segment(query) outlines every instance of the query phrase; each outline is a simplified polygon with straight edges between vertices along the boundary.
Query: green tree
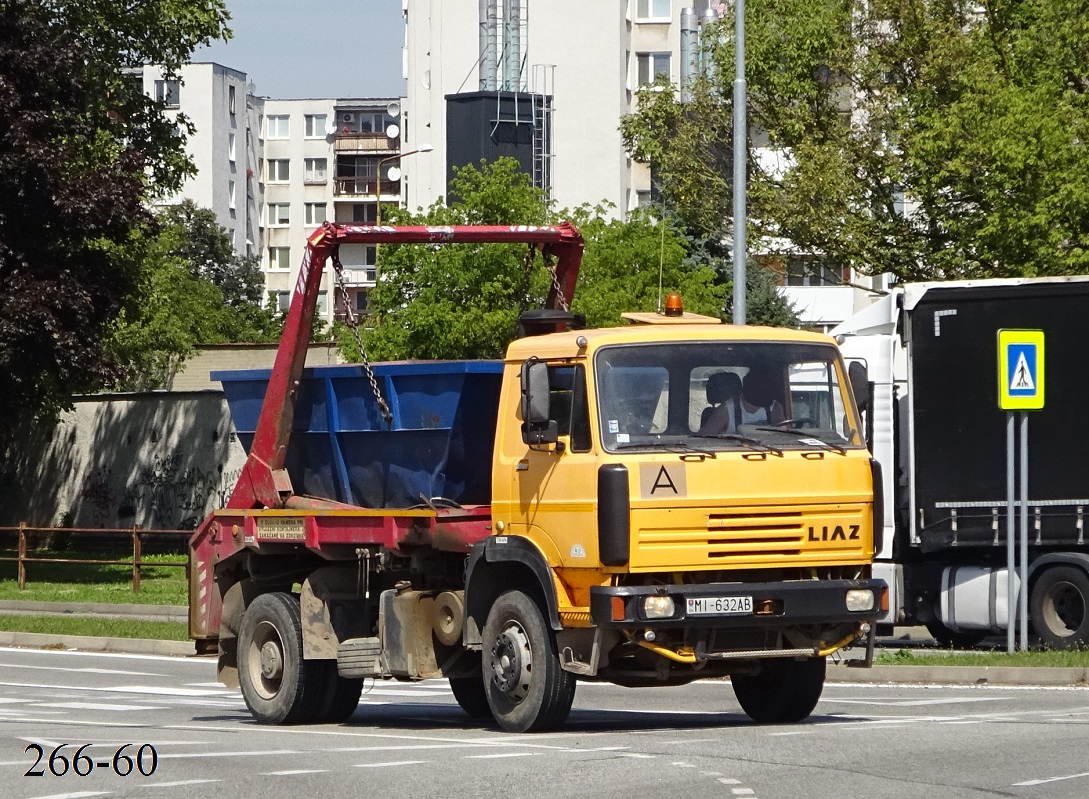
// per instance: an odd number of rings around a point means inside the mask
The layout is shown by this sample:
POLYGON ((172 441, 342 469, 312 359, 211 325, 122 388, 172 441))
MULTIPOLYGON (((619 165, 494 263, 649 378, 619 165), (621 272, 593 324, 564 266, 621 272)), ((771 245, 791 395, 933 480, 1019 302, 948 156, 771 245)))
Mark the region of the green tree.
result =
MULTIPOLYGON (((1020 0, 978 3, 965 0, 886 0, 865 4, 842 0, 751 0, 746 17, 750 129, 761 131, 759 158, 750 158, 750 239, 755 251, 824 254, 864 272, 891 272, 905 279, 1085 273, 1089 196, 1089 161, 1083 145, 1089 120, 1089 18, 1074 0, 1020 0)), ((730 185, 713 160, 729 146, 733 66, 732 21, 724 20, 709 39, 714 79, 698 81, 692 102, 682 107, 669 92, 642 93, 640 111, 624 120, 622 133, 633 156, 654 162, 663 193, 686 223, 709 235, 729 232, 730 185)))
POLYGON ((156 193, 176 190, 192 168, 182 150, 188 121, 168 119, 161 104, 139 92, 126 70, 148 63, 163 64, 168 74, 186 60, 197 45, 227 34, 225 9, 222 0, 152 0, 140 3, 100 0, 10 0, 0 5, 0 282, 0 416, 10 420, 24 415, 48 417, 66 404, 71 394, 109 386, 123 371, 103 348, 103 337, 140 280, 141 265, 126 249, 139 246, 149 219, 144 202, 156 193))
MULTIPOLYGON (((586 207, 556 214, 513 159, 501 159, 491 164, 457 170, 450 192, 459 199, 448 206, 438 202, 421 215, 394 209, 389 218, 393 224, 544 224, 566 217, 579 226, 587 243, 571 310, 586 315, 589 326, 621 324, 622 311, 651 311, 659 308, 661 294, 680 291, 689 310, 719 316, 727 289, 710 263, 689 255, 689 242, 672 225, 637 212, 626 221, 608 220, 608 209, 586 207)), ((527 271, 524 247, 504 245, 451 245, 442 247, 384 246, 380 253, 380 279, 370 298, 378 322, 365 336, 368 357, 375 360, 406 358, 500 358, 515 333, 519 311, 542 306, 552 281, 538 256, 527 271)), ((359 352, 343 327, 338 331, 342 350, 348 359, 359 360, 359 352)))
POLYGON ((252 260, 236 255, 226 231, 217 224, 213 213, 188 201, 160 213, 153 233, 147 228, 121 249, 117 257, 136 261, 141 279, 109 329, 105 348, 122 370, 117 386, 127 391, 161 388, 200 344, 275 342, 283 329, 281 315, 261 306, 260 274, 252 260))

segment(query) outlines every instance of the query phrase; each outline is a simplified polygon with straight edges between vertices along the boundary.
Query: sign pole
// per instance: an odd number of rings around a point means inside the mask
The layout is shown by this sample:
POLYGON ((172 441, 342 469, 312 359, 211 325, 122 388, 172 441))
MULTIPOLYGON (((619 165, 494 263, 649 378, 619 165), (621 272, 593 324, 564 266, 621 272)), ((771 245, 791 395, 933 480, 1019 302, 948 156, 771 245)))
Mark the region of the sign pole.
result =
POLYGON ((997 339, 998 371, 998 402, 1000 410, 1007 411, 1007 601, 1008 607, 1007 650, 1014 652, 1014 625, 1020 616, 1020 645, 1022 650, 1028 649, 1028 417, 1027 411, 1043 410, 1045 403, 1045 335, 1043 330, 999 329, 997 339), (1014 515, 1015 494, 1014 411, 1020 415, 1020 548, 1019 601, 1015 601, 1013 583, 1015 576, 1015 546, 1014 539, 1016 527, 1014 515))
POLYGON ((1023 651, 1027 651, 1028 645, 1028 529, 1028 414, 1021 411, 1020 430, 1020 519, 1020 568, 1020 646, 1023 651))
POLYGON ((1017 596, 1014 589, 1014 579, 1016 572, 1015 549, 1016 526, 1014 513, 1015 497, 1015 414, 1007 411, 1006 439, 1007 461, 1007 515, 1006 519, 1007 535, 1007 651, 1012 654, 1015 650, 1015 625, 1017 596))

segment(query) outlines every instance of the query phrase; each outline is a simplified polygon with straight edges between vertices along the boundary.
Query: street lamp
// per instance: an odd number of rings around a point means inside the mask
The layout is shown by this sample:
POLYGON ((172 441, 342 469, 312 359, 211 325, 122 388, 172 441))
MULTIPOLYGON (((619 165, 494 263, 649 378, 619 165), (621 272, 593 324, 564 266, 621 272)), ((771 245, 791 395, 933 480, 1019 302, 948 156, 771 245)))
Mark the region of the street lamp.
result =
MULTIPOLYGON (((432 145, 428 143, 406 152, 402 152, 380 159, 377 166, 375 191, 376 201, 376 226, 381 226, 381 191, 382 169, 384 164, 413 154, 430 152, 434 149, 432 145)), ((377 283, 379 271, 378 262, 379 243, 375 242, 374 264, 375 268, 375 279, 377 283)), ((401 178, 399 173, 397 179, 401 178)), ((397 196, 400 198, 400 191, 397 196)))
POLYGON ((401 152, 378 160, 376 184, 376 225, 381 227, 381 192, 382 170, 384 164, 411 155, 430 152, 435 148, 430 144, 424 144, 417 148, 406 152, 401 152))

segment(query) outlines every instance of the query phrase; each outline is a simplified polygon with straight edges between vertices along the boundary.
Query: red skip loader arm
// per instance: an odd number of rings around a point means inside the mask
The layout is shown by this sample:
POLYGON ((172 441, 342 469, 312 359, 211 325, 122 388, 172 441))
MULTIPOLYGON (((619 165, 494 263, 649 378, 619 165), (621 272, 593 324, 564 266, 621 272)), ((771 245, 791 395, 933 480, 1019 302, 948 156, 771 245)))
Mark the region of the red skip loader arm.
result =
POLYGON ((572 298, 580 265, 584 241, 576 226, 566 222, 556 226, 445 226, 365 227, 326 223, 310 237, 292 299, 248 458, 226 507, 236 509, 284 507, 293 490, 284 466, 295 406, 296 393, 304 366, 324 265, 342 244, 475 243, 518 243, 531 245, 540 250, 545 258, 555 258, 557 282, 563 291, 562 299, 552 287, 545 307, 558 309, 572 298))

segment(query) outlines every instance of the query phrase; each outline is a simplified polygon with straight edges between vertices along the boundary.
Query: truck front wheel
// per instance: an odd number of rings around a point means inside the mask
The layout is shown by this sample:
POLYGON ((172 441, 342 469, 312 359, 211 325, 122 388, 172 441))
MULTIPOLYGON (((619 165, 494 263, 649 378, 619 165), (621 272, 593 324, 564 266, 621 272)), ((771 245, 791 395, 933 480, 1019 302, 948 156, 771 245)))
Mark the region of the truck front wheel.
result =
POLYGON ((321 709, 322 679, 325 674, 322 661, 307 662, 303 658, 300 608, 297 600, 288 593, 268 593, 257 597, 244 612, 238 638, 239 680, 244 700, 256 720, 263 724, 296 724, 311 722, 321 709))
POLYGON ((540 606, 529 595, 513 589, 500 595, 490 610, 483 631, 483 672, 484 686, 491 713, 501 728, 514 732, 538 731, 556 728, 567 719, 573 700, 576 682, 574 675, 561 669, 554 636, 546 624, 540 606))
POLYGON ((821 656, 802 660, 775 658, 763 660, 761 670, 753 675, 737 674, 731 676, 734 693, 743 710, 754 722, 766 724, 795 723, 807 718, 812 712, 821 696, 826 674, 826 659, 821 656))
POLYGON ((1089 576, 1079 568, 1064 565, 1050 567, 1037 577, 1032 587, 1030 597, 1030 616, 1033 628, 1045 647, 1057 649, 1071 649, 1083 647, 1089 643, 1089 616, 1086 611, 1089 606, 1089 576))

